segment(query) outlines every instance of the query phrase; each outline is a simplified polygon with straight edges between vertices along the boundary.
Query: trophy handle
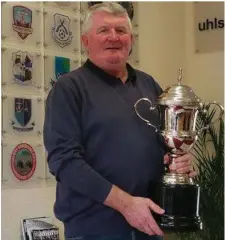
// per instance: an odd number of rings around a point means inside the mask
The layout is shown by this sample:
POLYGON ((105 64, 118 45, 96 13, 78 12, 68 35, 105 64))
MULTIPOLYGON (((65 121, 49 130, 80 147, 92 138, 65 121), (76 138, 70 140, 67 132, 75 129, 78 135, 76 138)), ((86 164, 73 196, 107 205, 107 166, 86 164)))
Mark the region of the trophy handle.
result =
MULTIPOLYGON (((210 103, 206 106, 209 107, 210 105, 214 105, 213 104, 218 106, 220 109, 220 113, 218 118, 211 123, 204 127, 199 130, 198 129, 198 134, 199 134, 204 130, 208 129, 209 127, 213 125, 221 119, 224 113, 224 109, 222 105, 215 101, 211 101, 213 102, 208 102, 210 103)), ((205 108, 201 111, 203 111, 203 113, 207 112, 207 109, 205 108)))
POLYGON ((138 104, 143 101, 147 101, 149 103, 150 107, 150 109, 149 107, 150 111, 157 109, 155 108, 157 107, 153 106, 152 102, 147 98, 142 98, 140 99, 136 102, 134 106, 136 114, 137 114, 139 118, 146 122, 148 125, 153 127, 153 129, 154 127, 156 132, 158 131, 156 127, 152 124, 151 124, 149 120, 142 117, 139 113, 137 107, 138 104))

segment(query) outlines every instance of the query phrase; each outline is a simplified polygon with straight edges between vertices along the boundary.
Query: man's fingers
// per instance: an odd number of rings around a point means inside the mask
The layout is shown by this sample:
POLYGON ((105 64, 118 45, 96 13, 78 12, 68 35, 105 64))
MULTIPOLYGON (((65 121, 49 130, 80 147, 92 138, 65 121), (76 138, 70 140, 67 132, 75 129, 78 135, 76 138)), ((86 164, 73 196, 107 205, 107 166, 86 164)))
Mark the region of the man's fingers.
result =
POLYGON ((167 154, 165 155, 164 156, 164 164, 165 164, 169 163, 170 159, 169 160, 169 155, 167 154))
POLYGON ((140 229, 140 230, 149 235, 155 235, 155 234, 151 228, 148 224, 147 222, 143 227, 143 229, 140 229))
POLYGON ((185 155, 175 158, 174 162, 175 160, 175 163, 185 162, 189 160, 191 161, 192 157, 193 156, 189 153, 185 154, 185 155))
POLYGON ((185 167, 177 169, 176 168, 176 173, 189 173, 190 172, 192 168, 189 166, 185 167))
POLYGON ((162 231, 159 227, 155 220, 154 219, 153 217, 151 220, 150 218, 148 225, 149 223, 149 226, 153 232, 154 235, 158 235, 163 236, 164 235, 162 231))
POLYGON ((187 160, 186 162, 180 162, 175 164, 176 168, 177 169, 189 166, 189 167, 193 165, 191 165, 191 160, 187 160))
POLYGON ((156 213, 160 214, 164 214, 165 210, 161 208, 151 200, 149 199, 148 198, 147 203, 150 209, 156 213))
POLYGON ((193 178, 197 176, 197 172, 196 171, 192 171, 189 173, 189 177, 193 178))

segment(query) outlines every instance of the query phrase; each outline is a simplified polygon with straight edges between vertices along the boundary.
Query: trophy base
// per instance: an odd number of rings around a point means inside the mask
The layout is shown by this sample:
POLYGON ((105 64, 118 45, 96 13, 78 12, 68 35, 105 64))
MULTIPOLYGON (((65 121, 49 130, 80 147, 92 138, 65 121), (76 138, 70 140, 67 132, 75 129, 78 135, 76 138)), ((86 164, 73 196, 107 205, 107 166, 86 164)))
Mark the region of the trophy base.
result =
POLYGON ((201 230, 202 228, 202 224, 201 220, 199 216, 199 208, 200 188, 198 184, 194 184, 191 180, 190 183, 186 183, 176 184, 161 182, 158 189, 155 201, 161 208, 165 210, 164 215, 156 215, 155 218, 157 222, 162 229, 166 231, 181 232, 185 232, 201 230))
POLYGON ((169 216, 164 214, 163 216, 158 216, 157 219, 158 217, 157 221, 161 229, 162 228, 164 231, 169 232, 193 232, 202 229, 202 224, 201 220, 199 216, 193 217, 185 217, 173 216, 169 216))

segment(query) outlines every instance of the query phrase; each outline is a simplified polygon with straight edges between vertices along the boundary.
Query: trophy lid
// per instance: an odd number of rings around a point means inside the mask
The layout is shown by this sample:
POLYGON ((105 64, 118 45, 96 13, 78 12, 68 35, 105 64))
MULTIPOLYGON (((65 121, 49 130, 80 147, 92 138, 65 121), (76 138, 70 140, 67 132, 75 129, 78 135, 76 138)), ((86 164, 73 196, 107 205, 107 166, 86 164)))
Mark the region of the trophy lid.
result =
POLYGON ((172 105, 189 106, 193 106, 200 107, 202 104, 201 100, 198 98, 190 87, 182 84, 181 82, 182 78, 182 69, 180 68, 179 70, 178 83, 170 86, 165 89, 163 93, 159 96, 158 100, 158 104, 165 105, 172 105))

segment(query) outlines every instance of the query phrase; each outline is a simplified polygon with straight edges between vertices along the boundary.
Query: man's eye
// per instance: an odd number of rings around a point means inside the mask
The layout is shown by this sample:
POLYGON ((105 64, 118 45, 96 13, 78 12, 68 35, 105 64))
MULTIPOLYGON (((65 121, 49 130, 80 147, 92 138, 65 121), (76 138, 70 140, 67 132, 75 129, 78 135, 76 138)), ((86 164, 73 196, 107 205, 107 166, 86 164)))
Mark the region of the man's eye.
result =
POLYGON ((99 31, 100 33, 104 33, 107 32, 107 29, 103 28, 105 29, 100 29, 99 31))
POLYGON ((119 33, 125 33, 127 32, 123 29, 117 29, 116 31, 119 33))

